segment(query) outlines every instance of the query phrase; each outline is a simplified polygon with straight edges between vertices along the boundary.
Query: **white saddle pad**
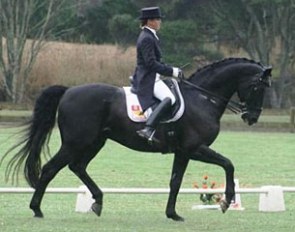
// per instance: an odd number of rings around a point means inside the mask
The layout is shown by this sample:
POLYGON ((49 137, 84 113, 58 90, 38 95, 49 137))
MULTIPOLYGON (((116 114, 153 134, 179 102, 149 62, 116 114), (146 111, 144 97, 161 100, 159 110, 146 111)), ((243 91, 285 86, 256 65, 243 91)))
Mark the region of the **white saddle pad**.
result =
MULTIPOLYGON (((139 102, 138 99, 137 95, 131 92, 131 87, 123 87, 124 91, 125 91, 126 101, 127 113, 130 119, 135 122, 146 122, 147 119, 143 113, 139 102)), ((180 97, 180 106, 174 117, 166 121, 166 123, 171 122, 177 121, 183 114, 185 107, 183 98, 179 88, 178 83, 177 81, 172 79, 175 84, 178 93, 180 97)))

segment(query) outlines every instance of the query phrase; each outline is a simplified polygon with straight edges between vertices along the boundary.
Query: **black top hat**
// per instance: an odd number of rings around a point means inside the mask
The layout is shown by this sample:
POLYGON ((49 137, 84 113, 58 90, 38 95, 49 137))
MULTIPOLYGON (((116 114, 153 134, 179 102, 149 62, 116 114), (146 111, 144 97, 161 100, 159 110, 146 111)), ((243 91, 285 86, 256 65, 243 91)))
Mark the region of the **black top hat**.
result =
POLYGON ((139 18, 141 20, 148 19, 163 18, 163 16, 162 15, 159 7, 148 7, 146 8, 142 8, 141 10, 141 14, 139 18))

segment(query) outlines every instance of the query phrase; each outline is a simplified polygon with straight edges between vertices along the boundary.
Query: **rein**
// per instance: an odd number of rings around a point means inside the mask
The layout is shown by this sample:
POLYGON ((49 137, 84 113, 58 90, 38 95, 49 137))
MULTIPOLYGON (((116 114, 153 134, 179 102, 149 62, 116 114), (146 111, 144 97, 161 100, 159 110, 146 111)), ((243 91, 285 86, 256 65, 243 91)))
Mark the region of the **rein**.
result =
POLYGON ((204 93, 205 93, 210 96, 218 99, 226 103, 227 103, 226 108, 233 112, 233 113, 238 114, 243 112, 244 105, 235 101, 231 100, 229 100, 223 97, 213 93, 203 88, 188 81, 184 79, 181 79, 181 83, 182 82, 204 93))

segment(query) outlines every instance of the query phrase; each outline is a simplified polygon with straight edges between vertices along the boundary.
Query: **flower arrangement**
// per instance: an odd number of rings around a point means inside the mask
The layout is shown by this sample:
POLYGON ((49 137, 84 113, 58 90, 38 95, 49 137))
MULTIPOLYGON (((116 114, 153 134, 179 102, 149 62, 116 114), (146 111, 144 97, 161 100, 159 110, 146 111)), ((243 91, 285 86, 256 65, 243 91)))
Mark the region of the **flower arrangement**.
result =
MULTIPOLYGON (((214 205, 219 203, 222 198, 222 194, 216 193, 203 193, 201 194, 200 195, 200 200, 204 203, 202 204, 209 205, 214 205)), ((209 177, 206 175, 203 176, 202 184, 201 188, 204 189, 212 188, 211 189, 217 188, 217 186, 216 182, 212 181, 213 182, 209 182, 209 177)), ((194 188, 200 188, 196 181, 193 185, 194 188)))

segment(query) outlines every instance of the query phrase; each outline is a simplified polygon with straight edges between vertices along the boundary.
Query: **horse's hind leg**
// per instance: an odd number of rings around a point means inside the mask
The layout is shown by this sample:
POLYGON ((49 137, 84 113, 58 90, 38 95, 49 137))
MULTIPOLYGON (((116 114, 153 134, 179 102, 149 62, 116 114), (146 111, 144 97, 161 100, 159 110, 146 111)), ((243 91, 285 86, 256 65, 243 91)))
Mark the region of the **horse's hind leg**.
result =
POLYGON ((65 147, 61 147, 59 151, 57 153, 42 169, 40 178, 37 185, 30 204, 30 208, 34 211, 35 217, 43 217, 43 214, 40 208, 41 202, 44 195, 46 189, 49 183, 55 176, 60 170, 68 164, 70 159, 70 155, 65 147))
POLYGON ((92 209, 94 213, 98 216, 102 215, 101 214, 103 203, 103 194, 101 190, 92 179, 88 174, 86 171, 86 169, 89 163, 95 156, 105 143, 105 141, 100 142, 102 143, 96 144, 95 144, 87 149, 87 150, 83 151, 83 153, 70 162, 69 166, 70 170, 74 172, 88 188, 89 190, 92 194, 93 198, 95 201, 92 206, 92 209))

